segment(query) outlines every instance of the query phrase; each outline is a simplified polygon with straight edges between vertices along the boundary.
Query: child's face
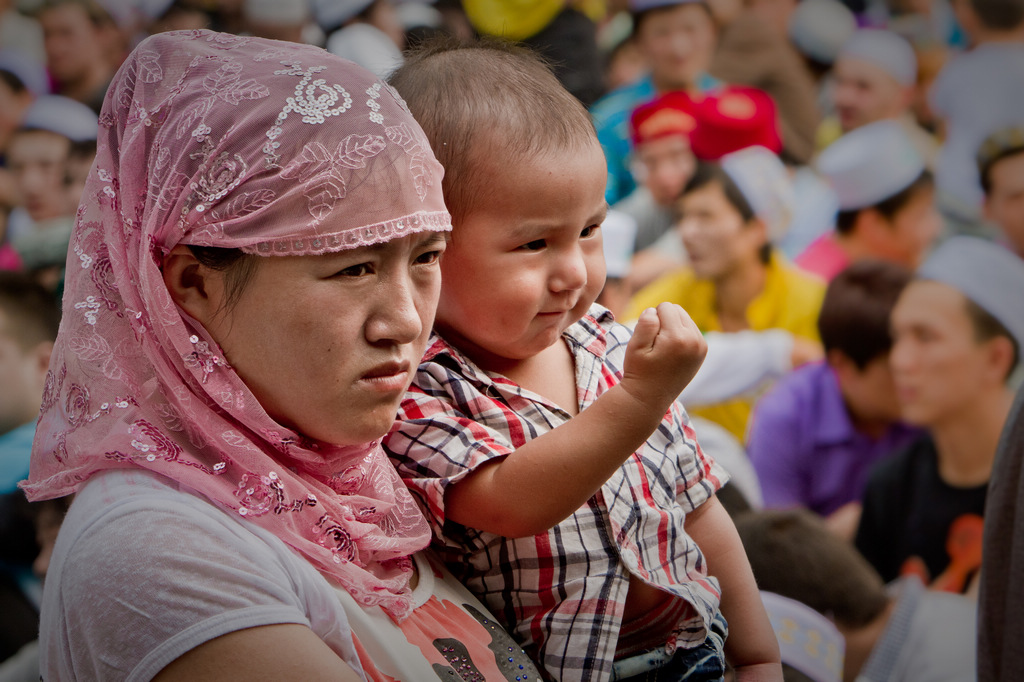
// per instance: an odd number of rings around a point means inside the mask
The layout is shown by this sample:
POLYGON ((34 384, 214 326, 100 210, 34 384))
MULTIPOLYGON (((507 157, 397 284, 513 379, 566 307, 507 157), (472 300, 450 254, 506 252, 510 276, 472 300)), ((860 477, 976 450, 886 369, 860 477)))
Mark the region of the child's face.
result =
POLYGON ((600 229, 607 210, 604 194, 606 171, 604 155, 595 140, 584 149, 524 159, 495 158, 492 153, 479 169, 477 183, 488 190, 456 225, 442 263, 442 291, 435 325, 442 335, 487 370, 500 371, 537 354, 558 341, 562 332, 585 314, 603 288, 605 271, 600 229))

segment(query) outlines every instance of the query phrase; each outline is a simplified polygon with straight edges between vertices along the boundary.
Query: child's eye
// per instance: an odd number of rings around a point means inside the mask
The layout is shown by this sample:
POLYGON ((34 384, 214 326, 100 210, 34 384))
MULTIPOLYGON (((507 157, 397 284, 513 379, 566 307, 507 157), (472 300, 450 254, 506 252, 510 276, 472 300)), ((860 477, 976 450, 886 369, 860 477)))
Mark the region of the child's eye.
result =
POLYGON ((531 251, 535 251, 543 249, 546 245, 546 241, 543 239, 538 239, 527 243, 520 247, 522 249, 531 251))
POLYGON ((581 238, 588 238, 596 234, 597 230, 599 229, 599 225, 592 225, 585 228, 581 231, 581 238))

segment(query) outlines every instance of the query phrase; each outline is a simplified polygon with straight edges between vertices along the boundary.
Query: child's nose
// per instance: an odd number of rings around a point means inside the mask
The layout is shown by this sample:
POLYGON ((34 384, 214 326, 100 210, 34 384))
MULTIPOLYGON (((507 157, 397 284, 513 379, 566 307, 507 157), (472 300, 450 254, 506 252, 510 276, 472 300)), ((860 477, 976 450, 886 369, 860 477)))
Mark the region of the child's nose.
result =
POLYGON ((587 281, 587 269, 583 253, 579 247, 574 247, 558 257, 553 275, 551 288, 555 291, 577 290, 583 287, 587 281))

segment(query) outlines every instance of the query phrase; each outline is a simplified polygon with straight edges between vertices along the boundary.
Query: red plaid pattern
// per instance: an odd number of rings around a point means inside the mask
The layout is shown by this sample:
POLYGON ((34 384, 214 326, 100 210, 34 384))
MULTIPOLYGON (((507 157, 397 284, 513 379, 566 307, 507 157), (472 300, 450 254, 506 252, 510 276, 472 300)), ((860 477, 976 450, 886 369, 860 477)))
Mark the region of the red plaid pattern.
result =
MULTIPOLYGON (((438 336, 434 336, 384 445, 403 478, 421 503, 435 532, 435 548, 455 575, 474 592, 554 680, 609 680, 630 573, 684 599, 693 606, 688 619, 678 624, 674 644, 688 648, 703 643, 720 602, 718 581, 707 575, 704 555, 684 530, 685 515, 709 498, 727 479, 727 473, 701 451, 682 405, 675 403, 646 444, 622 465, 586 505, 546 533, 528 538, 508 538, 468 528, 445 519, 444 490, 480 463, 507 455, 527 441, 571 419, 565 411, 501 376, 486 373, 438 336)), ((614 322, 608 311, 597 306, 562 335, 574 356, 581 410, 619 381, 630 330, 614 322)))

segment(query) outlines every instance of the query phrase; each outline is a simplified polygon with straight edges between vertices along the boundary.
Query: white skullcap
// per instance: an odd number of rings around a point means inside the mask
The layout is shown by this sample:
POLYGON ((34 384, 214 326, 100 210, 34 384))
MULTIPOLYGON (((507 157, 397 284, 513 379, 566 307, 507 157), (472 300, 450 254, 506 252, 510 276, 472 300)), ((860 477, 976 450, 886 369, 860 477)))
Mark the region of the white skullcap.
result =
POLYGON ((801 0, 791 14, 788 27, 789 36, 796 48, 812 59, 823 64, 832 64, 843 46, 857 29, 856 19, 851 10, 838 0, 801 0))
POLYGON ((609 210, 606 218, 601 227, 604 254, 608 278, 624 278, 629 274, 631 266, 631 259, 634 253, 636 236, 638 227, 635 219, 627 214, 616 210, 609 210))
POLYGON ((915 86, 917 79, 917 58, 911 45, 906 39, 889 31, 878 29, 860 29, 843 45, 837 59, 850 58, 874 64, 890 75, 899 83, 905 87, 915 86))
POLYGON ((20 80, 27 90, 34 95, 38 96, 50 92, 45 68, 42 63, 22 51, 10 48, 0 49, 0 69, 8 72, 20 80))
POLYGON ((444 18, 440 11, 431 4, 430 0, 419 1, 411 0, 397 3, 396 10, 401 24, 405 30, 424 27, 439 29, 443 26, 444 18))
POLYGON ((311 14, 309 0, 245 0, 243 8, 245 18, 252 22, 267 24, 281 24, 293 26, 303 24, 309 20, 311 14))
POLYGON ((45 130, 65 136, 73 142, 81 142, 97 139, 98 127, 98 117, 89 107, 75 100, 60 95, 44 95, 37 98, 27 111, 21 125, 22 129, 45 130))
POLYGON ((910 140, 902 124, 894 120, 882 120, 859 127, 842 136, 820 154, 815 166, 837 194, 839 210, 852 210, 873 206, 909 187, 925 169, 924 161, 910 140))
POLYGON ((170 9, 174 0, 137 0, 137 9, 147 21, 154 21, 162 18, 170 9))
POLYGON ((325 31, 332 31, 370 6, 374 0, 311 0, 311 6, 315 22, 325 31))
POLYGON ((776 242, 787 232, 795 207, 795 195, 787 170, 776 154, 762 146, 752 146, 724 155, 719 162, 722 168, 737 186, 756 214, 767 225, 769 241, 776 242))
POLYGON ((977 237, 957 236, 948 239, 932 252, 918 270, 918 278, 940 282, 954 288, 998 320, 1012 335, 1020 349, 1024 351, 1024 261, 1004 247, 977 237))

